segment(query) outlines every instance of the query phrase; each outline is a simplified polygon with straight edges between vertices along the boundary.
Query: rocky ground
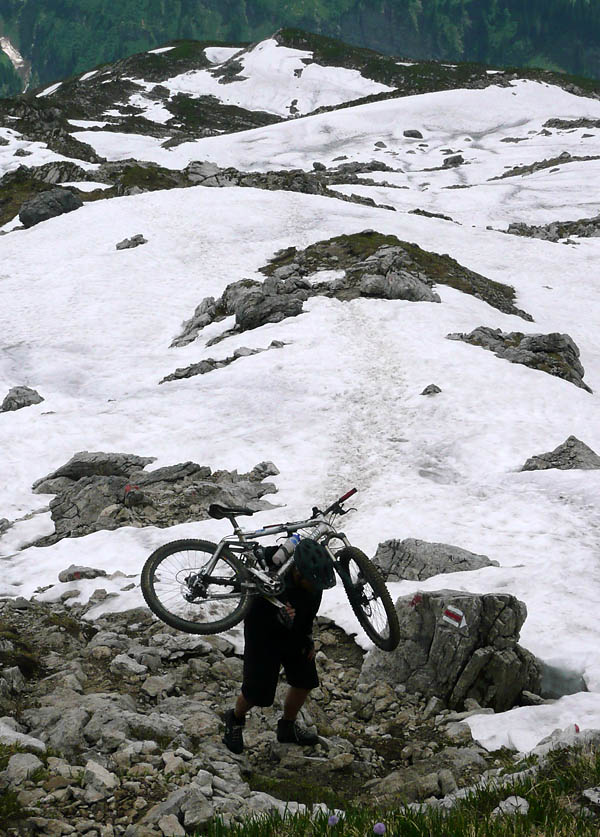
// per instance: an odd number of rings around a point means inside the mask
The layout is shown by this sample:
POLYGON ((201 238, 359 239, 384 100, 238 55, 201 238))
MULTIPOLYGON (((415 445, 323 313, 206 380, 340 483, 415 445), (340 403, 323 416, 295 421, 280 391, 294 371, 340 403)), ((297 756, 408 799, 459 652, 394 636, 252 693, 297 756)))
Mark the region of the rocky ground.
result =
MULTIPOLYGON (((321 687, 313 692, 303 712, 304 723, 316 726, 322 742, 308 751, 276 743, 275 730, 286 685, 280 684, 274 708, 252 712, 245 733, 247 748, 243 756, 234 756, 222 745, 222 715, 238 693, 243 661, 223 637, 197 637, 174 632, 142 609, 85 621, 83 607, 5 599, 0 605, 0 780, 6 816, 3 834, 40 834, 139 835, 179 834, 201 826, 220 813, 229 822, 259 811, 284 809, 286 801, 305 803, 323 802, 335 808, 358 802, 432 801, 467 785, 487 771, 497 772, 508 759, 503 753, 489 754, 473 742, 467 725, 459 723, 466 713, 451 712, 437 697, 429 700, 383 682, 358 683, 364 655, 354 641, 328 621, 319 618, 316 636, 321 687)), ((489 711, 471 701, 467 713, 489 711)))

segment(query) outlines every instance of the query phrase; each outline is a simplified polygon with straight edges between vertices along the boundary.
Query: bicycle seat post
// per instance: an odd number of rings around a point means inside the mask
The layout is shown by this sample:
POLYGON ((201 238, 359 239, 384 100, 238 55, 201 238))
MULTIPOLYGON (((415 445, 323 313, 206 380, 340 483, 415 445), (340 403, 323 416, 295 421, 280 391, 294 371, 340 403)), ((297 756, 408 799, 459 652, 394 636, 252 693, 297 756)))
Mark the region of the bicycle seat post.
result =
POLYGON ((231 523, 235 534, 236 534, 240 541, 243 541, 244 539, 241 528, 238 524, 234 515, 228 515, 229 519, 231 523))

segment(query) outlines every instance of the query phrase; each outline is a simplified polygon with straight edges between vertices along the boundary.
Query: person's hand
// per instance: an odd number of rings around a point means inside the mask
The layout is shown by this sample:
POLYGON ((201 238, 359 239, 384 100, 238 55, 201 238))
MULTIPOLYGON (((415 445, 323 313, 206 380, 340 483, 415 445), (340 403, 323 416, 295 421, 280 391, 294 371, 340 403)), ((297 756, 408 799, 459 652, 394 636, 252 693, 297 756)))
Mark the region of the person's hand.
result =
POLYGON ((312 661, 315 657, 316 653, 315 648, 316 647, 312 646, 308 649, 307 653, 307 657, 308 661, 312 661))
POLYGON ((289 602, 285 602, 285 609, 290 620, 291 621, 293 621, 295 617, 295 610, 289 602))

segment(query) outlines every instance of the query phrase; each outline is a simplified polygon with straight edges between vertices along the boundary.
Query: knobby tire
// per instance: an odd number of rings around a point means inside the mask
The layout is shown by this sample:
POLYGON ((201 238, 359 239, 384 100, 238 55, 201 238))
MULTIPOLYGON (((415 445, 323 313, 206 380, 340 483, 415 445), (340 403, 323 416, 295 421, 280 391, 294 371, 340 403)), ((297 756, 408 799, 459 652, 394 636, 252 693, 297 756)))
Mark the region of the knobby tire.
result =
POLYGON ((202 618, 201 608, 208 610, 209 599, 203 599, 190 603, 186 602, 183 596, 185 587, 182 583, 188 573, 199 569, 206 564, 217 548, 216 544, 201 540, 187 539, 168 543, 160 547, 149 556, 144 565, 141 576, 141 588, 145 601, 154 614, 167 624, 176 629, 190 634, 215 634, 227 630, 242 621, 250 605, 251 598, 244 585, 248 579, 248 575, 243 564, 225 548, 221 553, 213 574, 218 576, 220 571, 228 568, 231 572, 232 587, 237 586, 239 590, 239 596, 234 596, 231 600, 234 605, 233 611, 217 620, 202 618), (160 575, 162 565, 165 575, 172 574, 177 564, 177 556, 188 554, 188 566, 183 566, 177 571, 171 587, 173 592, 166 596, 171 603, 167 608, 157 591, 161 584, 160 575), (196 618, 185 618, 172 611, 176 608, 194 616, 197 612, 196 618), (199 556, 197 560, 189 558, 190 553, 199 556), (240 601, 235 605, 236 597, 240 601))
POLYGON ((354 585, 341 575, 342 581, 351 606, 359 622, 367 635, 377 647, 385 651, 393 651, 399 643, 400 637, 400 631, 397 613, 382 575, 379 570, 362 551, 351 546, 341 550, 336 556, 346 574, 351 575, 350 569, 352 562, 357 568, 365 586, 354 585), (378 609, 381 605, 387 618, 387 626, 380 626, 373 624, 375 620, 368 601, 368 590, 369 586, 374 595, 371 600, 378 609))

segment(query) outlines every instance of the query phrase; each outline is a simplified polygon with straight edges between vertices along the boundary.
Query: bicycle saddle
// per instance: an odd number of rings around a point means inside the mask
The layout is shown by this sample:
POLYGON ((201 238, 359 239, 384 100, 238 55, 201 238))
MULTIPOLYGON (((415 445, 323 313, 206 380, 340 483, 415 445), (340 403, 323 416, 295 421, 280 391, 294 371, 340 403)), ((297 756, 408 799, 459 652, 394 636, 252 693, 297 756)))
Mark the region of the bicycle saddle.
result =
POLYGON ((219 519, 236 516, 238 515, 245 516, 253 515, 257 511, 242 507, 226 507, 219 504, 213 504, 209 504, 208 513, 209 516, 215 519, 219 519))

